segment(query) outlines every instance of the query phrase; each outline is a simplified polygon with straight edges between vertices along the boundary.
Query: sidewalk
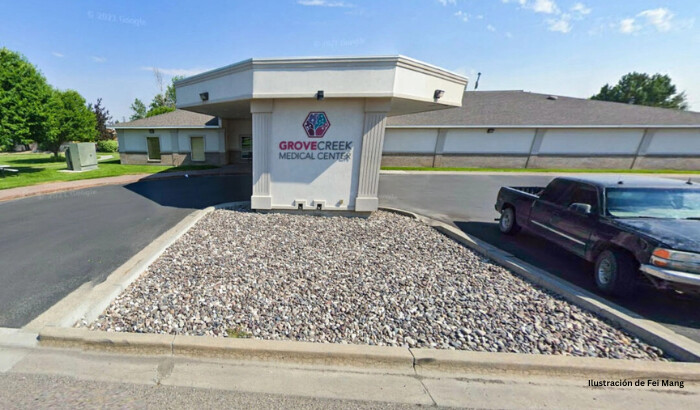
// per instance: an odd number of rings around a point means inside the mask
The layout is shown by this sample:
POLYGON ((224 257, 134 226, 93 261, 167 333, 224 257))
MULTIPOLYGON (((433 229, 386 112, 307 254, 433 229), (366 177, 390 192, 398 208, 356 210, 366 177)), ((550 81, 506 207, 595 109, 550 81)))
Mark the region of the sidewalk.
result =
MULTIPOLYGON (((162 355, 135 355, 108 353, 88 350, 36 347, 35 334, 6 330, 0 332, 0 402, 45 406, 78 403, 108 404, 112 407, 122 407, 127 403, 144 407, 154 397, 160 397, 157 408, 184 408, 195 398, 200 401, 198 407, 209 408, 230 408, 232 403, 242 400, 251 408, 288 407, 350 407, 377 408, 387 406, 451 406, 477 408, 568 408, 573 409, 596 408, 622 409, 637 408, 694 408, 700 399, 700 385, 686 380, 683 387, 634 386, 635 379, 626 387, 590 388, 588 378, 537 375, 499 371, 421 372, 417 368, 332 366, 283 363, 272 361, 236 361, 228 359, 162 355)), ((657 379, 651 373, 647 379, 657 379)), ((602 375, 595 380, 609 378, 602 375)))
POLYGON ((55 182, 30 186, 0 190, 0 202, 38 195, 44 195, 58 192, 88 188, 107 185, 120 185, 132 183, 144 180, 152 180, 184 177, 186 175, 189 177, 246 174, 251 172, 249 164, 234 164, 213 169, 170 172, 164 172, 152 174, 139 174, 71 181, 55 182))

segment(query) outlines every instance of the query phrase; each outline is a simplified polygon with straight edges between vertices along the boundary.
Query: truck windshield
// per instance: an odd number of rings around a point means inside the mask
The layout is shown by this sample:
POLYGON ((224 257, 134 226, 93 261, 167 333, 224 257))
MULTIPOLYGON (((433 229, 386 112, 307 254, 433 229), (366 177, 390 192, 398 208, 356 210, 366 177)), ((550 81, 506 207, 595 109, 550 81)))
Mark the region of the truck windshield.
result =
POLYGON ((700 219, 700 190, 656 188, 607 188, 606 193, 606 210, 609 215, 620 218, 644 218, 700 219))

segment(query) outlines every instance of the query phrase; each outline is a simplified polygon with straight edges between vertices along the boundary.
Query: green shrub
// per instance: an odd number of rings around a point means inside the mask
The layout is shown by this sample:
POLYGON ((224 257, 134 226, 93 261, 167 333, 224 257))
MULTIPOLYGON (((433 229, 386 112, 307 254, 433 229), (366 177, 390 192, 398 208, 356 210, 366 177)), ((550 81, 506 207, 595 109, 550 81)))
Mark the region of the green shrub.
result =
POLYGON ((101 140, 96 142, 96 150, 99 152, 117 152, 118 150, 118 142, 113 140, 101 140))

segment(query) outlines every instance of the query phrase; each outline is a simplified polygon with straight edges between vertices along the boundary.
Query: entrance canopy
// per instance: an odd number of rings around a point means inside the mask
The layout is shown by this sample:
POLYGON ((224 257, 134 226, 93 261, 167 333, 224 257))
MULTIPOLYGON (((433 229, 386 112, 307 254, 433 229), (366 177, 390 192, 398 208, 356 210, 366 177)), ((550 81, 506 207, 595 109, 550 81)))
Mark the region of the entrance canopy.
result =
POLYGON ((467 78, 428 64, 402 56, 366 57, 260 59, 250 59, 175 82, 178 108, 216 116, 226 119, 252 119, 253 139, 253 188, 252 207, 258 209, 297 209, 373 211, 378 207, 377 188, 386 117, 461 106, 467 78))
POLYGON ((254 99, 265 99, 316 98, 316 92, 324 90, 324 98, 390 98, 390 109, 387 115, 399 115, 460 106, 467 81, 464 77, 425 63, 402 56, 383 57, 319 57, 272 59, 250 59, 183 79, 175 84, 177 92, 177 107, 191 111, 227 118, 250 117, 250 101, 254 99), (435 89, 445 92, 439 99, 435 99, 435 89), (208 93, 208 99, 202 100, 202 93, 208 93))

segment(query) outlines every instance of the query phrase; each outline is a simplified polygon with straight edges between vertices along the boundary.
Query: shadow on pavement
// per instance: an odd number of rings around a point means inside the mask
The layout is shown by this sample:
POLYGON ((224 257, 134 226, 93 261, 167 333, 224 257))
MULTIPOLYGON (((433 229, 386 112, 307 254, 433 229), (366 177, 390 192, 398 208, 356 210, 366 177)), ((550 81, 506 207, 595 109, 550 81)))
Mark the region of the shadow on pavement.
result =
MULTIPOLYGON (((580 287, 602 296, 596 288, 592 274, 593 268, 592 264, 543 239, 524 233, 513 236, 504 235, 499 232, 497 223, 454 221, 455 225, 464 232, 499 248, 530 264, 545 270, 580 287)), ((612 298, 608 299, 644 317, 667 325, 677 332, 700 342, 700 334, 695 330, 700 329, 700 297, 687 296, 668 291, 659 291, 650 286, 639 286, 637 293, 627 300, 612 298)))
POLYGON ((166 179, 144 180, 123 186, 129 190, 161 205, 170 207, 200 209, 220 203, 249 200, 252 193, 252 179, 250 174, 237 175, 176 177, 166 179))

